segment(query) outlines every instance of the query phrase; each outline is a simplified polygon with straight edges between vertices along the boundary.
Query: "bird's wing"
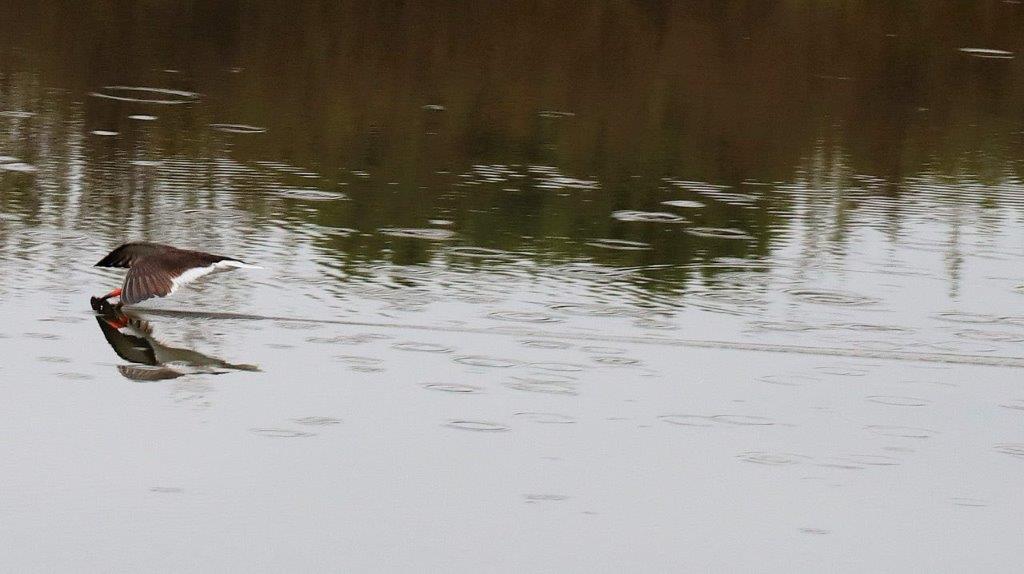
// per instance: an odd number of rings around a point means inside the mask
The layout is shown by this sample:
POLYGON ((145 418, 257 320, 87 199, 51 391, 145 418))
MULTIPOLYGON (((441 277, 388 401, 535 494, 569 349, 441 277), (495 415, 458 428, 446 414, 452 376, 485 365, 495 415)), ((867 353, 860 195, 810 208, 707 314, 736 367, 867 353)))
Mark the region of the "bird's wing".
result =
POLYGON ((171 293, 174 289, 174 269, 169 269, 160 265, 159 261, 147 260, 131 266, 125 278, 120 299, 123 304, 130 305, 155 297, 163 297, 171 293))
POLYGON ((251 267, 246 264, 219 256, 196 252, 194 257, 184 261, 177 253, 169 252, 155 255, 136 263, 130 268, 125 280, 120 299, 124 304, 131 305, 153 297, 164 297, 174 292, 182 286, 219 269, 229 269, 237 267, 251 267))
POLYGON ((110 267, 129 268, 140 262, 141 259, 149 257, 161 252, 175 249, 168 246, 152 243, 140 242, 122 244, 94 265, 98 267, 110 267))

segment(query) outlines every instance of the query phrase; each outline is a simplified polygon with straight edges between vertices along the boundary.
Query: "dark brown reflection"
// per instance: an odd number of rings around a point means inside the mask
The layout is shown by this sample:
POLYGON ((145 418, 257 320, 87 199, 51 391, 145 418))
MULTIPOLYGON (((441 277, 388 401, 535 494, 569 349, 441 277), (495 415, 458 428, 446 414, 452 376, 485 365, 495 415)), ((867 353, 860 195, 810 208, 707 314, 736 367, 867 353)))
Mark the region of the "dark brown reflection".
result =
MULTIPOLYGON (((242 3, 219 3, 216 8, 182 9, 173 1, 99 7, 54 1, 5 3, 0 9, 4 32, 0 41, 7 70, 35 70, 41 85, 70 89, 75 100, 105 84, 177 86, 203 94, 203 110, 184 119, 178 128, 229 122, 266 126, 275 137, 236 144, 243 150, 329 171, 339 167, 383 169, 396 178, 420 182, 439 165, 458 167, 468 159, 555 163, 569 171, 612 178, 687 171, 690 177, 733 184, 748 178, 770 181, 787 178, 830 126, 844 126, 855 170, 890 177, 920 169, 935 145, 952 152, 985 125, 1007 119, 1020 130, 1024 8, 998 0, 963 3, 854 2, 828 5, 773 2, 426 2, 383 3, 368 1, 251 7, 242 3), (965 47, 996 48, 1016 53, 1018 60, 984 60, 957 51, 965 47), (550 116, 550 111, 569 111, 574 117, 550 116)), ((85 102, 90 127, 116 120, 117 114, 95 102, 85 102)), ((179 137, 164 140, 170 146, 193 145, 179 137)))
POLYGON ((119 357, 133 364, 129 365, 118 365, 118 371, 128 379, 141 382, 171 379, 190 374, 222 374, 230 370, 259 371, 255 365, 233 364, 190 349, 168 346, 153 336, 153 329, 150 323, 116 305, 93 298, 92 305, 97 314, 96 319, 107 342, 119 357))
MULTIPOLYGON (((372 273, 370 263, 416 264, 432 260, 448 243, 382 235, 378 229, 430 228, 432 220, 449 220, 457 244, 530 254, 543 265, 584 258, 611 267, 641 269, 636 275, 646 289, 680 288, 696 265, 724 258, 762 258, 785 237, 799 213, 831 230, 825 239, 842 249, 864 197, 893 198, 894 207, 866 222, 898 237, 901 214, 917 193, 907 182, 925 176, 941 182, 1021 180, 1024 119, 1024 6, 997 0, 955 3, 888 2, 800 3, 772 2, 373 2, 367 1, 250 6, 236 1, 186 9, 171 1, 91 6, 52 1, 2 3, 0 14, 0 109, 35 113, 30 117, 0 117, 0 152, 39 168, 35 173, 5 173, 0 180, 0 209, 23 214, 29 223, 50 217, 115 242, 125 228, 139 229, 143 239, 168 241, 168 234, 222 236, 222 228, 246 229, 251 237, 266 237, 278 228, 314 230, 308 237, 348 276, 372 273), (172 105, 91 97, 111 85, 156 87, 196 93, 195 101, 172 105), (735 230, 740 240, 686 233, 686 226, 619 221, 611 214, 626 210, 680 213, 692 227, 735 230), (711 182, 752 198, 738 203, 708 197, 679 181, 711 182), (973 47, 1008 51, 1012 59, 980 58, 960 50, 973 47), (665 207, 668 200, 701 200, 702 209, 665 207), (643 245, 636 250, 607 248, 625 241, 643 245), (496 167, 513 173, 506 179, 488 177, 496 167), (563 186, 560 176, 594 184, 563 186)), ((992 209, 1009 201, 987 188, 947 199, 992 209)))

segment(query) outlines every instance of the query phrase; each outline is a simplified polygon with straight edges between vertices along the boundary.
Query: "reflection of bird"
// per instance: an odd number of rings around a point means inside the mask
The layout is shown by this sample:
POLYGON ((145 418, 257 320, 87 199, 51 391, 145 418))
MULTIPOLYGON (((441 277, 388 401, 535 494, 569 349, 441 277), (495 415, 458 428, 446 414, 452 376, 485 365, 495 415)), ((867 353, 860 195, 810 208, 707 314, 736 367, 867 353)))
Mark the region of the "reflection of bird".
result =
POLYGON ((93 298, 102 301, 115 297, 120 297, 120 304, 131 305, 155 297, 164 297, 174 292, 181 286, 210 273, 240 268, 260 268, 233 258, 196 251, 178 249, 167 245, 144 242, 122 244, 96 264, 97 267, 112 267, 129 268, 122 287, 113 290, 101 298, 93 298))
POLYGON ((149 381, 174 378, 196 372, 217 373, 219 369, 258 371, 258 367, 244 364, 233 364, 190 349, 168 346, 154 337, 151 324, 103 300, 93 298, 93 308, 98 312, 97 321, 107 341, 120 358, 135 364, 118 366, 119 373, 132 380, 149 381))

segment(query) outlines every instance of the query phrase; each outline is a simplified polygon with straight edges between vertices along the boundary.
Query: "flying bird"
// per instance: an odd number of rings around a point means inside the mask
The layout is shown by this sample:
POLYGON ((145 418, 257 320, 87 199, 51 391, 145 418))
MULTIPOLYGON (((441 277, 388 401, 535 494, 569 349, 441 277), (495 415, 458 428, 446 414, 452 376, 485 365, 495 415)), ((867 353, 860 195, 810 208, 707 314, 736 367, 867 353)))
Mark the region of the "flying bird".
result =
POLYGON ((164 297, 173 293, 182 286, 208 274, 240 268, 260 268, 234 258, 197 251, 180 249, 172 246, 146 242, 131 242, 117 247, 94 266, 101 267, 129 268, 122 286, 95 300, 105 301, 113 297, 119 297, 119 305, 132 305, 154 297, 164 297))

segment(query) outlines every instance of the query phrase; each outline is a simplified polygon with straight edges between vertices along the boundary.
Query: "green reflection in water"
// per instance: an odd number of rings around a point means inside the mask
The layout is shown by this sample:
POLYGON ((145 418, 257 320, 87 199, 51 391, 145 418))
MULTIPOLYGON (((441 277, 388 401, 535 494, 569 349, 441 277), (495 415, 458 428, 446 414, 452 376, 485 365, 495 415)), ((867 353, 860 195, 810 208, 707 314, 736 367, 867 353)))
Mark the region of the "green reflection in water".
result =
MULTIPOLYGON (((115 242, 126 232, 158 240, 170 218, 182 235, 218 235, 211 221, 248 229, 253 238, 277 229, 302 230, 347 273, 357 275, 374 262, 427 264, 443 246, 471 246, 516 253, 548 267, 582 259, 626 270, 648 290, 678 290, 698 265, 726 258, 761 258, 789 235, 796 220, 810 230, 809 247, 842 252, 851 227, 870 223, 898 237, 902 210, 922 209, 916 198, 995 210, 1006 205, 1021 174, 1024 80, 1020 58, 992 59, 961 51, 965 46, 1024 53, 1024 8, 998 1, 938 7, 922 2, 805 5, 793 2, 603 3, 344 3, 340 5, 247 7, 237 2, 180 10, 175 2, 81 7, 43 2, 5 4, 0 10, 0 109, 13 113, 0 118, 0 154, 35 167, 35 174, 6 169, 0 180, 0 208, 30 224, 52 222, 87 228, 115 242), (169 106, 88 96, 115 85, 159 87, 200 94, 196 102, 169 106), (677 214, 686 223, 623 221, 612 214, 631 211, 677 214), (452 237, 433 240, 380 234, 390 228, 450 230, 452 237), (864 211, 872 198, 893 199, 890 209, 864 211), (705 207, 665 206, 671 200, 698 201, 705 207), (222 123, 267 130, 223 129, 222 123)), ((494 265, 493 260, 462 257, 459 265, 494 265)), ((721 267, 704 264, 701 273, 712 277, 721 267)))

